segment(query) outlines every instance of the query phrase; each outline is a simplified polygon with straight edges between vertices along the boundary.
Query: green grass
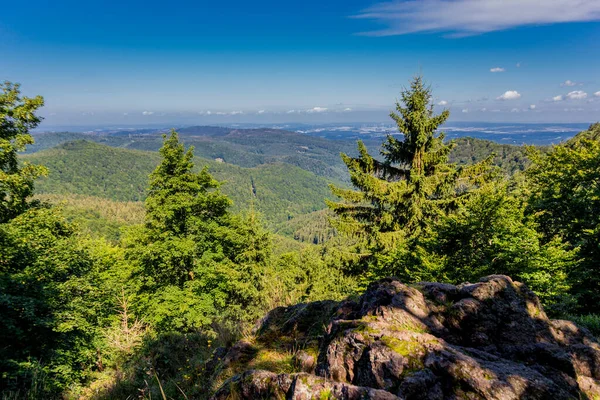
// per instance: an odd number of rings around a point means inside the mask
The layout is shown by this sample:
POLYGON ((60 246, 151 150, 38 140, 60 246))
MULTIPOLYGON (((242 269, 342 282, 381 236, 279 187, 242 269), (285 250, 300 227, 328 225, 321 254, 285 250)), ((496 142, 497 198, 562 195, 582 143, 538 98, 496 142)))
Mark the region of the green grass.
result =
POLYGON ((600 314, 589 314, 585 315, 570 315, 565 318, 568 319, 583 327, 587 328, 592 334, 599 338, 600 338, 600 314))

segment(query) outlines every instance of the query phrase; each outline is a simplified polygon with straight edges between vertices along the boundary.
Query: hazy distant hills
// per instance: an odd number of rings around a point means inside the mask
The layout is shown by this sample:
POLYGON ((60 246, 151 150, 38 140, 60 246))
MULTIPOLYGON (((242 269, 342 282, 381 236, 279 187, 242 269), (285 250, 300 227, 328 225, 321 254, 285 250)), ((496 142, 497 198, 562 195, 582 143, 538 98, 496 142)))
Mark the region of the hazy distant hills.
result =
MULTIPOLYGON (((218 160, 243 167, 255 167, 259 165, 279 162, 296 166, 322 177, 339 181, 348 181, 347 169, 338 155, 342 152, 352 155, 356 154, 356 139, 334 140, 283 130, 266 128, 254 129, 240 129, 205 126, 195 126, 177 129, 186 146, 193 145, 197 156, 213 160, 218 160)), ((138 131, 120 131, 98 134, 73 133, 65 132, 35 134, 36 144, 28 148, 29 153, 53 147, 65 142, 82 139, 93 141, 107 146, 149 151, 157 151, 162 143, 162 133, 157 131, 140 130, 138 131)), ((468 163, 481 159, 494 152, 498 155, 497 162, 508 172, 514 171, 523 156, 523 147, 496 143, 491 141, 469 138, 458 138, 457 146, 452 155, 452 161, 459 163, 468 163)), ((372 153, 376 154, 383 139, 382 137, 365 136, 363 140, 372 153)))
MULTIPOLYGON (((259 165, 279 162, 296 166, 320 176, 339 181, 347 180, 346 169, 339 156, 340 152, 356 154, 356 146, 354 141, 334 141, 283 130, 267 129, 237 129, 214 127, 191 127, 177 129, 186 146, 194 145, 196 156, 214 160, 219 159, 227 163, 245 167, 255 167, 259 165)), ((89 140, 114 147, 151 151, 157 151, 162 144, 162 133, 145 134, 120 132, 111 134, 55 133, 35 134, 36 142, 27 152, 34 152, 53 147, 65 142, 81 139, 89 140)), ((379 145, 379 141, 369 140, 373 148, 379 145)))

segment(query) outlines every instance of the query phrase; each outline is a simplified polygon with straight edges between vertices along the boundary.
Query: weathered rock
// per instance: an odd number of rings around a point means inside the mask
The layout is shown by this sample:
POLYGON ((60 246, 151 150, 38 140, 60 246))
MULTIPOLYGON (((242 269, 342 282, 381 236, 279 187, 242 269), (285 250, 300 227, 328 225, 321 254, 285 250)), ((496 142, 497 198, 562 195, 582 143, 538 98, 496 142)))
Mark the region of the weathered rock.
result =
MULTIPOLYGON (((474 284, 453 285, 434 283, 423 283, 408 287, 392 277, 372 283, 357 302, 318 302, 276 309, 267 315, 258 329, 256 340, 263 346, 280 346, 279 350, 291 354, 295 371, 245 371, 226 381, 213 398, 350 399, 566 399, 597 398, 600 394, 600 345, 590 333, 570 322, 549 320, 536 296, 522 284, 503 276, 489 276, 474 284)), ((224 356, 226 362, 251 357, 247 344, 240 342, 224 356)))
POLYGON ((276 374, 271 372, 250 370, 234 377, 224 383, 212 399, 218 400, 241 399, 287 399, 300 400, 323 399, 364 400, 400 400, 400 398, 388 392, 365 387, 360 387, 334 381, 303 373, 293 374, 276 374))
POLYGON ((314 372, 316 364, 316 360, 314 356, 311 355, 304 351, 298 351, 293 358, 295 365, 299 368, 301 372, 312 373, 314 372))

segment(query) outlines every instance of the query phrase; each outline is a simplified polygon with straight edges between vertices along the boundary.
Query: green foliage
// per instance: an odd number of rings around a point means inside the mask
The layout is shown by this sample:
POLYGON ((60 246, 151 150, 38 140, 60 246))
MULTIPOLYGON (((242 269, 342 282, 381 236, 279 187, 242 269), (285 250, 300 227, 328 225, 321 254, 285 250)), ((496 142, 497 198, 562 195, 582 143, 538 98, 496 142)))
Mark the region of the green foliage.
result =
POLYGON ((404 135, 403 142, 389 135, 381 151, 384 161, 378 161, 369 154, 363 143, 358 143, 360 156, 354 159, 342 153, 342 158, 348 167, 352 182, 358 190, 349 190, 332 186, 332 192, 345 201, 337 203, 329 202, 329 206, 340 218, 334 221, 334 226, 344 233, 366 239, 371 256, 363 257, 367 264, 365 279, 370 279, 405 270, 399 275, 408 281, 426 279, 439 276, 440 265, 436 262, 430 265, 423 260, 419 238, 430 235, 433 227, 442 218, 459 207, 477 187, 494 177, 494 170, 490 168, 491 157, 477 164, 458 169, 446 161, 454 143, 444 144, 444 133, 437 133, 437 129, 449 116, 448 110, 434 116, 431 89, 425 86, 421 77, 416 77, 409 88, 402 92, 401 101, 396 104, 396 111, 390 114, 404 135))
POLYGON ((330 219, 333 217, 333 213, 328 209, 318 211, 300 216, 289 220, 277 227, 276 233, 292 237, 296 240, 302 242, 316 244, 323 244, 335 237, 337 233, 330 223, 330 219))
POLYGON ((342 153, 342 158, 348 167, 352 182, 358 191, 332 187, 333 193, 343 199, 344 203, 328 203, 331 209, 342 218, 338 228, 348 232, 363 234, 372 240, 393 242, 394 236, 417 235, 427 224, 427 220, 437 215, 441 210, 441 200, 446 197, 457 177, 457 172, 445 163, 452 145, 443 144, 444 134, 436 134, 436 129, 449 117, 449 111, 434 117, 431 91, 424 84, 420 76, 411 81, 411 87, 401 93, 401 101, 396 104, 397 113, 390 114, 404 135, 403 142, 389 135, 382 151, 384 162, 379 162, 370 155, 362 142, 358 142, 359 157, 354 159, 342 153), (385 240, 382 236, 389 236, 385 240))
MULTIPOLYGON (((499 144, 491 141, 468 137, 455 139, 455 144, 449 155, 449 161, 459 166, 464 166, 478 163, 487 159, 493 154, 492 164, 499 167, 504 174, 510 176, 525 170, 530 165, 530 161, 527 156, 525 146, 520 146, 503 144, 499 144)), ((540 148, 543 152, 546 148, 540 148)))
POLYGON ((586 328, 594 335, 598 338, 600 338, 600 314, 585 314, 583 315, 567 315, 566 318, 586 328))
POLYGON ((27 385, 28 377, 22 377, 21 364, 29 360, 41 359, 44 363, 43 371, 53 377, 52 389, 56 390, 76 378, 94 359, 87 353, 89 341, 95 330, 94 323, 104 312, 92 306, 96 296, 91 276, 93 272, 92 263, 85 250, 74 236, 72 229, 56 211, 48 208, 33 208, 0 226, 0 318, 3 322, 0 338, 3 344, 0 357, 5 375, 2 380, 2 386, 18 388, 27 385))
POLYGON ((581 310, 597 312, 600 301, 600 280, 598 259, 600 259, 600 184, 600 124, 594 124, 586 131, 581 133, 565 144, 553 147, 546 155, 531 148, 529 154, 534 163, 527 173, 530 184, 531 195, 529 211, 534 217, 546 242, 561 240, 570 248, 578 251, 579 261, 570 274, 569 278, 581 310))
POLYGON ((140 202, 122 202, 96 197, 71 194, 70 195, 42 194, 34 196, 35 199, 45 203, 51 204, 59 209, 66 220, 76 226, 78 235, 100 239, 104 238, 116 242, 121 236, 121 228, 142 223, 144 219, 144 205, 140 202))
POLYGON ((192 149, 185 151, 175 131, 165 138, 161 151, 162 161, 150 176, 150 188, 146 204, 146 216, 144 226, 134 229, 126 239, 127 257, 139 267, 138 277, 143 283, 141 290, 142 305, 146 308, 149 321, 161 330, 185 330, 206 328, 221 319, 233 322, 242 322, 255 318, 260 307, 261 278, 270 253, 270 240, 268 234, 262 230, 253 215, 242 217, 232 216, 228 210, 231 201, 218 190, 219 183, 204 169, 197 173, 193 172, 192 149))
POLYGON ((473 194, 464 205, 454 213, 443 218, 433 231, 431 236, 419 241, 423 249, 427 249, 425 259, 442 270, 436 280, 446 280, 456 283, 471 281, 477 281, 480 277, 493 274, 505 274, 525 283, 536 292, 547 306, 558 307, 567 300, 567 293, 570 288, 567 279, 567 273, 572 268, 575 254, 559 242, 555 241, 544 243, 533 221, 525 216, 525 204, 518 188, 511 187, 508 183, 497 183, 485 187, 473 194))
POLYGON ((33 181, 39 176, 45 174, 45 168, 27 163, 20 165, 17 156, 17 152, 24 151, 26 146, 33 143, 33 139, 28 130, 35 128, 40 122, 40 118, 35 115, 36 110, 43 105, 43 97, 30 98, 20 95, 20 85, 4 82, 0 87, 0 223, 6 222, 25 211, 29 207, 28 199, 33 193, 33 181))
POLYGON ((328 203, 331 209, 341 217, 335 225, 344 232, 366 236, 370 242, 377 242, 378 246, 392 248, 405 238, 417 236, 439 217, 455 207, 459 198, 470 191, 473 184, 480 183, 488 171, 490 160, 459 170, 446 162, 454 143, 444 144, 444 133, 437 133, 437 129, 449 116, 448 110, 434 116, 431 89, 425 86, 421 77, 416 77, 411 83, 410 89, 403 90, 400 101, 396 105, 397 113, 390 114, 404 135, 403 142, 390 135, 380 151, 385 161, 381 162, 371 156, 362 142, 358 143, 360 156, 354 159, 342 153, 342 158, 350 171, 351 181, 358 190, 348 190, 332 186, 333 193, 345 201, 341 203, 328 203))

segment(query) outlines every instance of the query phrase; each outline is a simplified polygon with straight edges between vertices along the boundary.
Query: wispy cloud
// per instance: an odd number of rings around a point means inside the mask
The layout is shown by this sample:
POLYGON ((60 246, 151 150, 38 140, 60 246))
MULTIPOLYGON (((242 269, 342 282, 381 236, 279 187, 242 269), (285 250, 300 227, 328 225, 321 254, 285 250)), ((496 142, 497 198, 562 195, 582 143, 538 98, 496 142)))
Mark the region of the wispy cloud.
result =
POLYGON ((564 99, 565 98, 561 95, 557 95, 552 98, 552 101, 557 102, 563 101, 564 99))
POLYGON ((561 83, 561 86, 566 87, 571 87, 579 85, 578 83, 570 80, 566 80, 565 82, 561 83))
POLYGON ((507 29, 519 26, 600 20, 600 2, 596 0, 549 0, 541 2, 537 0, 394 0, 377 4, 364 10, 354 17, 372 20, 388 27, 386 29, 363 33, 367 35, 378 36, 400 35, 418 32, 444 32, 459 36, 471 35, 507 29))
POLYGON ((521 98, 521 94, 516 91, 512 90, 508 90, 510 91, 507 91, 503 94, 501 96, 497 97, 497 100, 515 100, 521 98))
POLYGON ((440 106, 444 106, 448 105, 448 102, 446 100, 442 100, 437 104, 440 106))
POLYGON ((147 116, 153 115, 155 113, 152 111, 144 111, 143 110, 142 115, 147 116))
POLYGON ((537 108, 535 104, 533 104, 529 106, 529 110, 535 110, 537 108))
POLYGON ((267 111, 265 110, 260 110, 256 113, 259 114, 263 114, 267 111))
POLYGON ((505 72, 505 68, 499 67, 495 67, 490 69, 490 72, 495 73, 505 72))
POLYGON ((600 97, 600 91, 599 91, 595 93, 594 94, 595 97, 600 97))

